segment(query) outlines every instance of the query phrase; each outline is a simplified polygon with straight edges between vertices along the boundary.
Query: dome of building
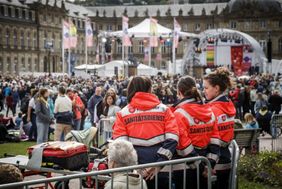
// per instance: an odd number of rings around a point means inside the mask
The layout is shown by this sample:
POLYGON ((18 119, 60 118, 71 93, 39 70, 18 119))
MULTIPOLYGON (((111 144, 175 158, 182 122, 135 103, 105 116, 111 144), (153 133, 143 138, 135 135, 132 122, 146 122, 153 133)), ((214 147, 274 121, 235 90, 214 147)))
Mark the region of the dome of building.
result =
POLYGON ((230 0, 229 4, 228 2, 229 12, 235 12, 239 11, 243 8, 255 8, 263 12, 277 11, 280 12, 282 11, 281 6, 281 1, 277 0, 230 0))

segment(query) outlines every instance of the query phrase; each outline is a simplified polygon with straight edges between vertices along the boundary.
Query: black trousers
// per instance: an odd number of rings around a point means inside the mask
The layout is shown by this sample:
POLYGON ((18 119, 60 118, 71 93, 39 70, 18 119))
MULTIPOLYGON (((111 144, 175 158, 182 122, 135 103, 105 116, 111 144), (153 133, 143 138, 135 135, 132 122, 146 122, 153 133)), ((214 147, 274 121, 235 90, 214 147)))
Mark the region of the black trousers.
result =
POLYGON ((230 169, 226 170, 216 171, 217 178, 217 182, 216 180, 214 188, 217 189, 228 189, 229 185, 230 172, 231 170, 230 169))
MULTIPOLYGON (((186 187, 185 189, 197 189, 197 169, 186 169, 186 187)), ((173 176, 173 182, 175 186, 175 189, 184 189, 184 172, 183 170, 178 170, 180 171, 174 171, 173 176)), ((207 189, 207 178, 203 177, 202 175, 204 168, 205 167, 200 165, 199 174, 199 181, 200 189, 207 189)))
MULTIPOLYGON (((169 189, 169 173, 164 173, 162 172, 158 174, 158 188, 156 189, 169 189)), ((152 180, 148 180, 146 181, 147 187, 149 189, 155 189, 155 178, 152 180)))

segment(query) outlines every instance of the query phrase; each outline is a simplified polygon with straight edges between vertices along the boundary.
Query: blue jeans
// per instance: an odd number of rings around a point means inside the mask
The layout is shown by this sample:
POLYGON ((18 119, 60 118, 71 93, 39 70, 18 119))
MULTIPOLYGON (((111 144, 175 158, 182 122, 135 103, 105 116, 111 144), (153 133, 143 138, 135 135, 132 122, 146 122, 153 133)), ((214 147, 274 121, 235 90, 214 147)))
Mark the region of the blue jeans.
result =
POLYGON ((40 144, 44 142, 47 142, 48 140, 49 123, 46 123, 48 124, 42 122, 37 119, 36 121, 37 123, 37 144, 40 144))
POLYGON ((80 122, 81 124, 81 119, 76 119, 78 120, 74 120, 73 124, 74 124, 73 128, 74 126, 74 130, 80 130, 80 124, 81 126, 80 122))
POLYGON ((29 139, 32 140, 32 139, 37 140, 37 130, 36 119, 36 115, 33 113, 31 113, 31 126, 29 132, 29 139))

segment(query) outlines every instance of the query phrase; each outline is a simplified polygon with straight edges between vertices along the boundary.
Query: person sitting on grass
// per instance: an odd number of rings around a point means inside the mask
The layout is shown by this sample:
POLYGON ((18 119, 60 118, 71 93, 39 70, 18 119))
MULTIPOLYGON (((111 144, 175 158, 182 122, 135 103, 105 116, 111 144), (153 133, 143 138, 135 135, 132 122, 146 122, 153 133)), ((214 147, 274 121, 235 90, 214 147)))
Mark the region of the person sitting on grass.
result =
MULTIPOLYGON (((0 185, 5 184, 19 182, 23 181, 23 176, 21 172, 16 166, 9 164, 4 164, 0 165, 0 185)), ((13 187, 13 189, 21 189, 24 187, 13 187)))
MULTIPOLYGON (((108 164, 110 169, 112 168, 125 167, 130 166, 137 165, 137 154, 133 146, 130 142, 122 140, 117 140, 112 143, 110 143, 108 153, 108 164)), ((128 188, 133 189, 137 189, 141 188, 142 183, 140 182, 143 182, 143 189, 147 189, 147 187, 146 182, 142 179, 140 174, 135 173, 131 172, 133 173, 128 173, 128 183, 127 182, 127 174, 125 173, 115 173, 112 175, 113 183, 113 189, 127 189, 127 184, 128 184, 128 188)), ((106 183, 106 184, 104 189, 111 189, 111 185, 112 181, 111 180, 106 183)))
POLYGON ((20 112, 19 111, 17 118, 16 117, 15 121, 16 127, 14 128, 18 130, 19 128, 20 130, 21 125, 23 121, 22 117, 23 117, 22 113, 20 112))
POLYGON ((248 129, 258 129, 259 127, 257 122, 253 115, 250 113, 246 113, 244 117, 244 118, 246 122, 245 128, 248 129))

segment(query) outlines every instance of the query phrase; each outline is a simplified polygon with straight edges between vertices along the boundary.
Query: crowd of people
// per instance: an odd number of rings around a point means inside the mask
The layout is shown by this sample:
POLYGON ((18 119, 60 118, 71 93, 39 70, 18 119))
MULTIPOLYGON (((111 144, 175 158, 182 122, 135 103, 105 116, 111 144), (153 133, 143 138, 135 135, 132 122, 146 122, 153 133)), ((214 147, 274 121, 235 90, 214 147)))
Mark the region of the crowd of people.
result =
MULTIPOLYGON (((112 137, 117 142, 113 144, 113 152, 117 157, 109 155, 114 163, 111 167, 127 165, 127 162, 119 164, 122 159, 115 159, 123 154, 118 154, 126 151, 121 150, 117 153, 116 149, 122 145, 132 151, 131 146, 137 152, 132 152, 132 156, 137 156, 136 160, 131 160, 128 165, 149 163, 188 157, 204 156, 209 159, 213 169, 213 173, 217 175, 216 188, 228 188, 231 157, 228 146, 233 138, 234 122, 236 118, 244 122, 247 129, 262 128, 263 134, 270 133, 270 122, 272 114, 278 114, 281 109, 282 99, 280 95, 282 90, 280 76, 274 76, 266 74, 256 75, 244 78, 237 78, 226 68, 221 67, 208 73, 201 79, 194 79, 193 77, 176 75, 172 77, 159 75, 151 77, 136 76, 132 78, 119 81, 115 78, 97 78, 85 79, 77 77, 57 76, 46 75, 39 77, 19 77, 13 78, 1 76, 0 81, 0 109, 6 113, 6 117, 1 113, 0 124, 15 129, 19 129, 28 136, 29 140, 34 140, 38 143, 48 142, 50 133, 54 132, 54 141, 62 141, 71 130, 83 130, 88 125, 96 127, 101 119, 109 119, 112 127, 112 137), (131 142, 115 144, 120 140, 131 142)), ((158 171, 158 186, 162 188, 168 188, 168 174, 157 168, 149 168, 142 171, 143 176, 149 189, 155 186, 154 176, 158 171)), ((186 182, 192 188, 196 188, 197 174, 192 164, 187 166, 186 182)), ((183 188, 183 170, 174 170, 174 183, 176 188, 183 188)), ((201 188, 205 187, 207 172, 206 167, 201 165, 201 188)))

